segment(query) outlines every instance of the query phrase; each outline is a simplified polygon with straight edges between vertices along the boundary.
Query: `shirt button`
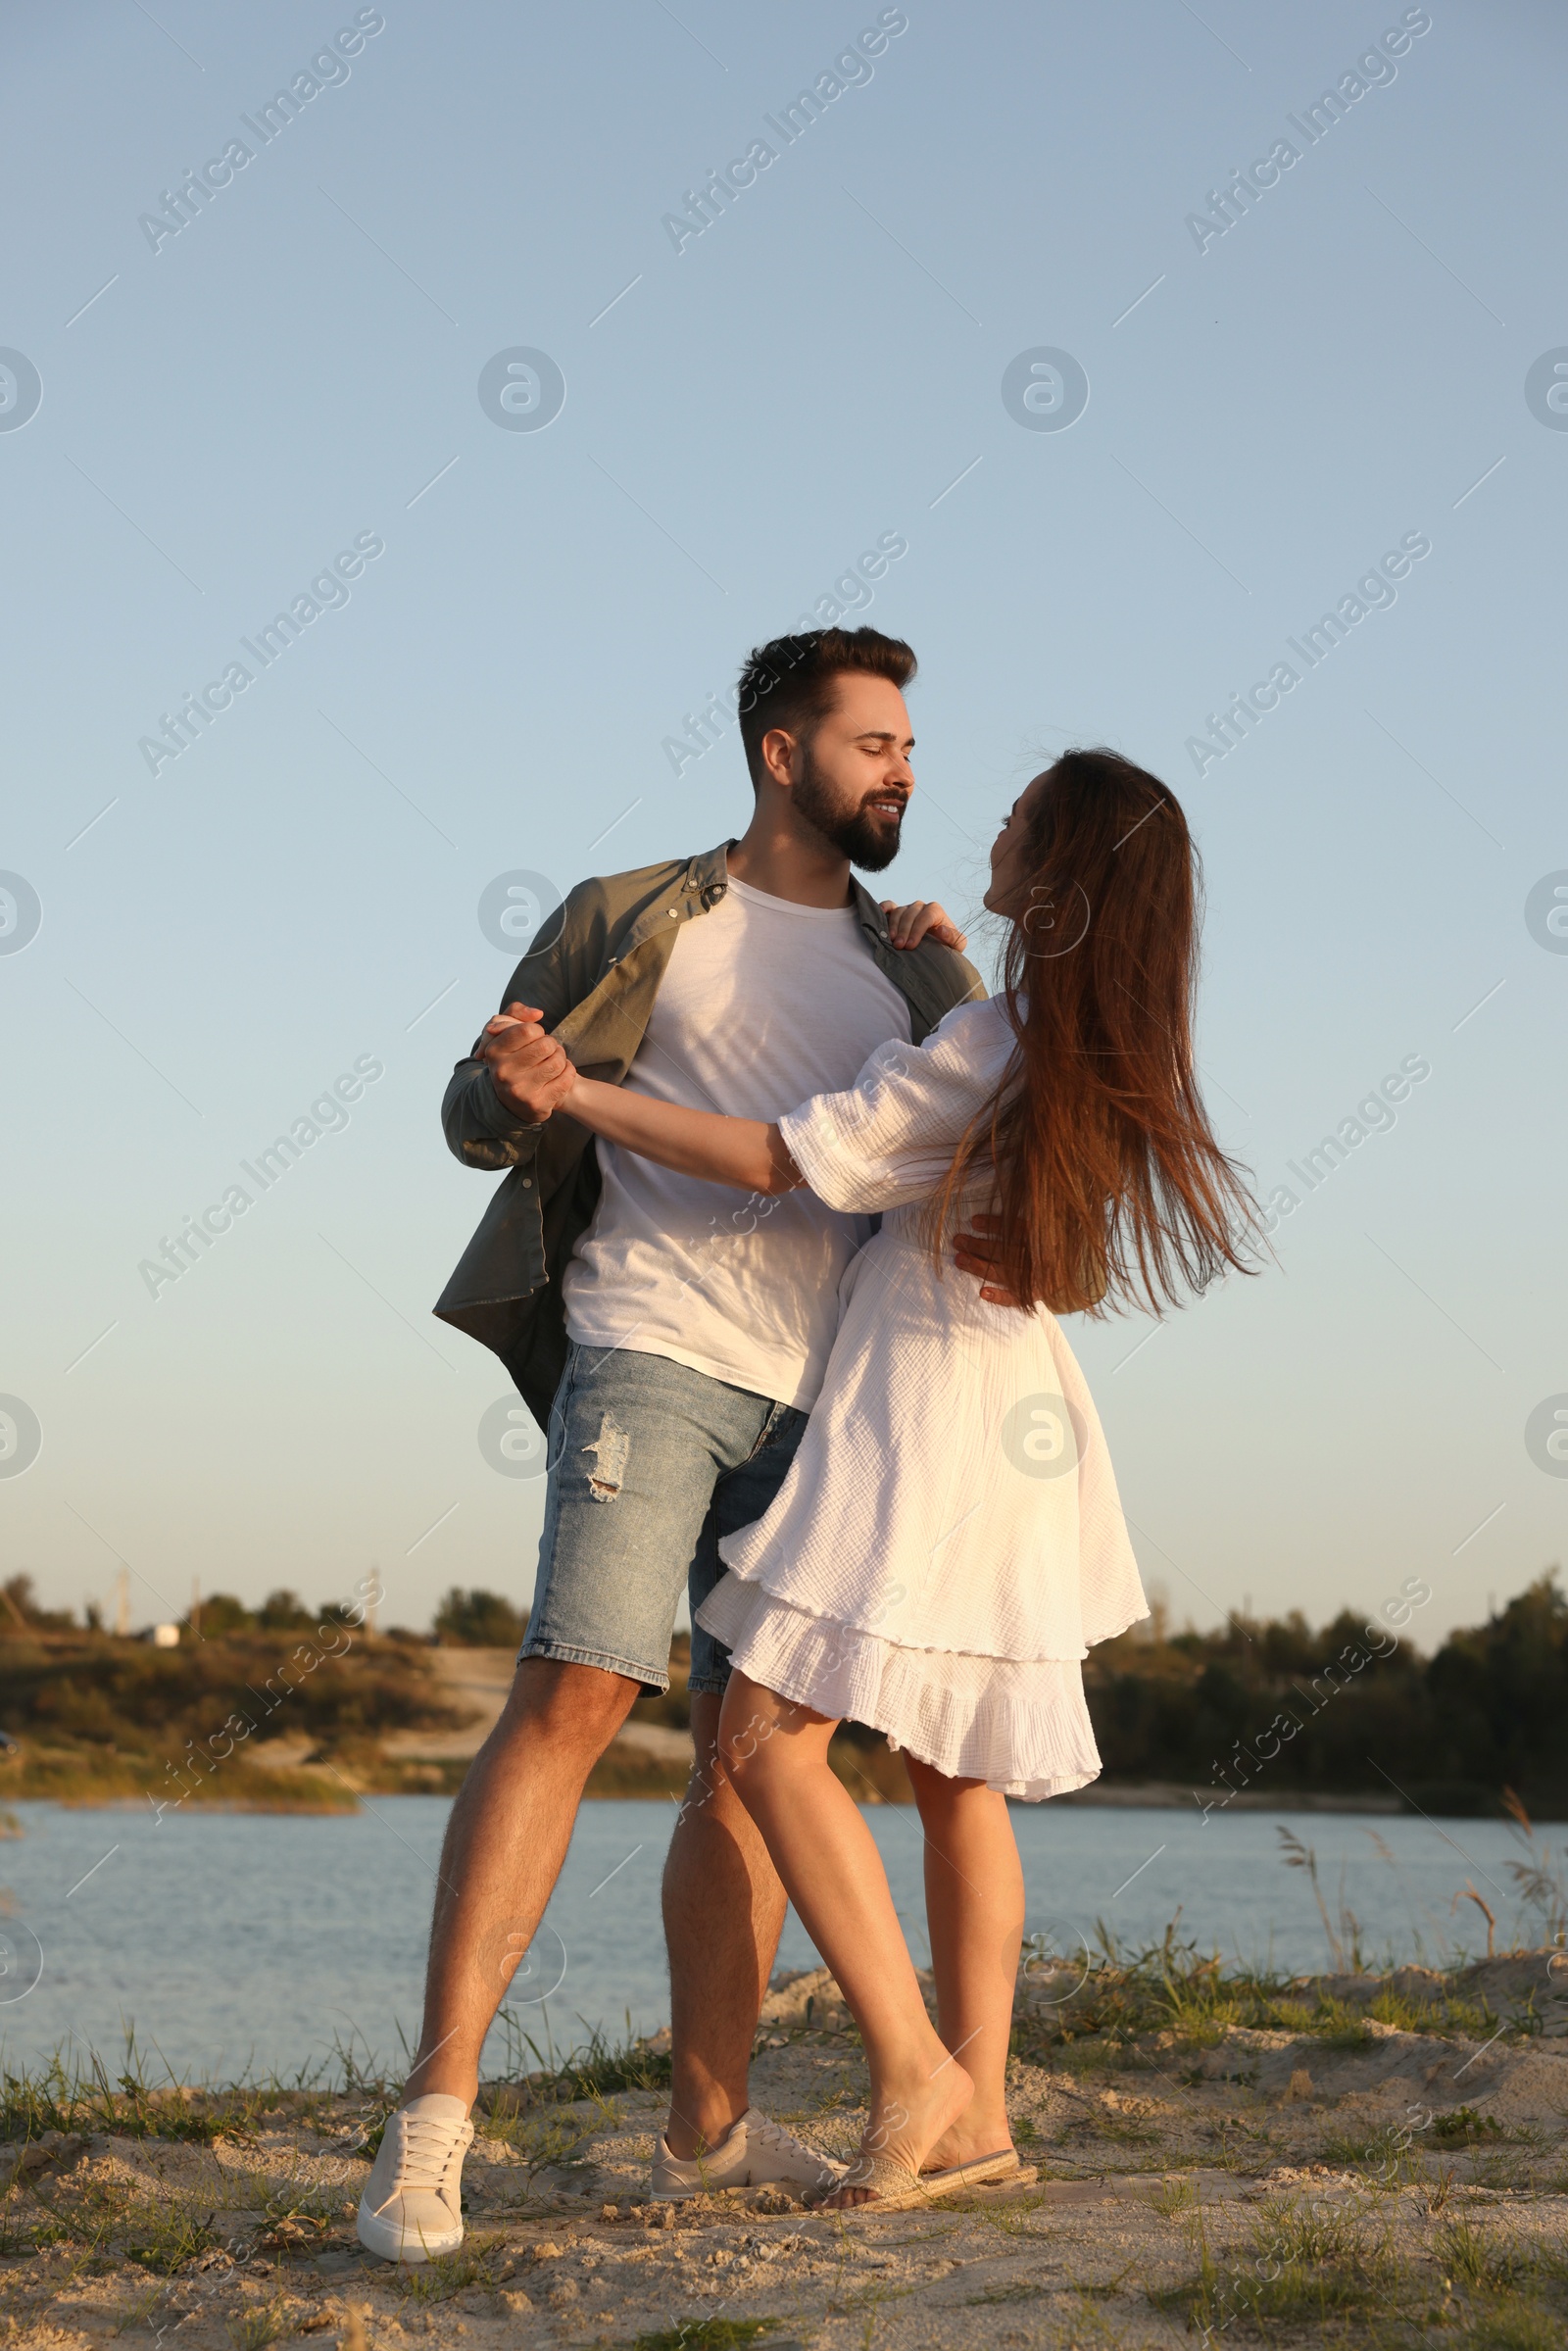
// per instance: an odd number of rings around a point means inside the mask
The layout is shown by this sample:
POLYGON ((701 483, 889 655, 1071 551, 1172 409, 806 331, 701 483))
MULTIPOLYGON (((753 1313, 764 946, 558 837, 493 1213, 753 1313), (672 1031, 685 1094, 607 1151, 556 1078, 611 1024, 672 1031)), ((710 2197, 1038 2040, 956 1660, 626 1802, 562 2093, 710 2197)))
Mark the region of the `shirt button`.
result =
POLYGON ((671 918, 678 918, 678 909, 673 907, 668 909, 668 913, 671 918))
POLYGON ((526 1178, 522 1178, 522 1188, 528 1189, 532 1187, 532 1179, 526 1178))

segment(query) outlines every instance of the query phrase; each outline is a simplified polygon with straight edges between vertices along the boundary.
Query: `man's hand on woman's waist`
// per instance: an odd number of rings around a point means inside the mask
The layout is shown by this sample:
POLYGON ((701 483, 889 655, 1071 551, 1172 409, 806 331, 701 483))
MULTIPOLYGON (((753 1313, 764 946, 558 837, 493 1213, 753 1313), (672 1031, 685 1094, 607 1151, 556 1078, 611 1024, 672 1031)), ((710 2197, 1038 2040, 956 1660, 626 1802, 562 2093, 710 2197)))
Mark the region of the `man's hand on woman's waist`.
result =
POLYGON ((952 1244, 955 1261, 961 1272, 977 1277, 981 1283, 980 1297, 989 1302, 1006 1306, 1019 1306, 1018 1298, 1004 1283, 1001 1238, 1001 1218, 993 1213, 979 1212, 970 1217, 968 1228, 956 1233, 952 1244))

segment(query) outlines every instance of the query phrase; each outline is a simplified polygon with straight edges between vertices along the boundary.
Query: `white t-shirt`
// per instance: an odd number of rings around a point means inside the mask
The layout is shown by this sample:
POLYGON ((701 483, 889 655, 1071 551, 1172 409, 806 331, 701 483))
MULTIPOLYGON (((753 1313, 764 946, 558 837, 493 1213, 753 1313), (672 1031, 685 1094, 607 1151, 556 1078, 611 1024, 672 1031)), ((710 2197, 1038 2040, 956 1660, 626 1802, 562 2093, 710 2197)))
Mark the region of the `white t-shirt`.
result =
MULTIPOLYGON (((870 1231, 866 1217, 833 1211, 807 1189, 766 1200, 673 1172, 601 1140, 602 1200, 563 1278, 567 1335, 580 1344, 660 1354, 736 1387, 807 1409, 816 1397, 837 1325, 839 1278, 870 1231)), ((848 1089, 875 1046, 911 1036, 907 1002, 873 960, 853 908, 814 908, 774 898, 732 877, 713 908, 682 925, 646 1032, 624 1085, 652 1099, 771 1122, 816 1094, 848 1089)))

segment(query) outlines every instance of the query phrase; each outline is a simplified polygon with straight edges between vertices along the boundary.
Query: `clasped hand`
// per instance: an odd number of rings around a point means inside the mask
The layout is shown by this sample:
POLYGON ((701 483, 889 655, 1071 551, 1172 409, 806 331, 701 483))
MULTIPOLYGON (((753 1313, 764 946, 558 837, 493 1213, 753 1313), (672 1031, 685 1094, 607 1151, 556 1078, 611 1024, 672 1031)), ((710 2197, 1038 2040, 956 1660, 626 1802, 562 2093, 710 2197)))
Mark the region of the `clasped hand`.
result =
MULTIPOLYGON (((505 1106, 529 1125, 543 1124, 567 1098, 578 1073, 556 1039, 543 1029, 541 1009, 515 1002, 488 1022, 476 1054, 489 1068, 497 1093, 505 1106)), ((981 1297, 993 1303, 1010 1305, 1018 1302, 999 1279, 998 1218, 981 1213, 973 1216, 971 1229, 955 1236, 954 1254, 958 1270, 981 1280, 981 1297)))
MULTIPOLYGON (((530 1125, 543 1124, 565 1100, 577 1073, 557 1041, 542 1028, 543 1009, 514 1002, 488 1022, 476 1053, 489 1069, 503 1106, 530 1125)), ((889 900, 881 904, 889 918, 889 936, 894 947, 912 950, 929 934, 951 948, 961 950, 966 939, 937 902, 913 902, 905 906, 889 900)))
POLYGON ((497 1093, 504 1105, 523 1122, 542 1125, 564 1102, 576 1078, 576 1070, 556 1039, 542 1028, 543 1010, 514 1001, 487 1023, 475 1055, 488 1067, 497 1093))

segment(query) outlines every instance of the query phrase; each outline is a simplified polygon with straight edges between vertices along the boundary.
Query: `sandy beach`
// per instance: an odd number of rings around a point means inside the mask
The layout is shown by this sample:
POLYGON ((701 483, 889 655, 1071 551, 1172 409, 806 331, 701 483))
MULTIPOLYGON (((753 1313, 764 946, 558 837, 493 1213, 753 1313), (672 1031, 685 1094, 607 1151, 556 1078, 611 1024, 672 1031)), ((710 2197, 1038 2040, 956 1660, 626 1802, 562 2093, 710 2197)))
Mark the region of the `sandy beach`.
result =
MULTIPOLYGON (((468 2238, 459 2255, 398 2272, 357 2248, 352 2219, 387 2093, 357 2082, 337 2092, 232 2091, 27 2095, 13 2082, 0 2303, 9 2342, 67 2347, 178 2339, 204 2351, 261 2351, 268 2344, 545 2346, 869 2346, 1176 2344, 1193 2328, 1242 2339, 1445 2343, 1531 2351, 1563 2342, 1568 2300, 1568 1968, 1559 1952, 1513 1953, 1446 1977, 1424 1970, 1258 1984, 1172 1950, 1165 1964, 1020 1978, 1008 2100, 1028 2180, 897 2215, 808 2213, 774 2190, 651 2203, 647 2168, 662 2111, 665 2034, 520 2082, 486 2084, 464 2187, 468 2238)), ((755 2096, 832 2156, 849 2156, 863 2121, 864 2063, 831 1979, 819 1968, 777 1984, 760 2026, 755 2096)))

